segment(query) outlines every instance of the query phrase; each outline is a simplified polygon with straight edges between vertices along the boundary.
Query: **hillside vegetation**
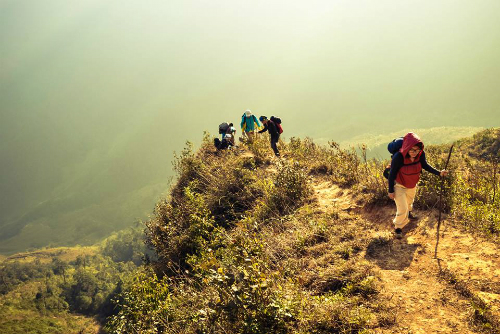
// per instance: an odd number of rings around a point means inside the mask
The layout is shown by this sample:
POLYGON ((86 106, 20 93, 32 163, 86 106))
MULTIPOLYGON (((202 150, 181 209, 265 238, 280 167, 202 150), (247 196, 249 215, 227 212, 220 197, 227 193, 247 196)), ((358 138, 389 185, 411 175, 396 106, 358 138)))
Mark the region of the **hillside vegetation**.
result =
POLYGON ((142 231, 136 228, 122 231, 110 237, 98 245, 91 247, 75 247, 51 248, 13 255, 0 261, 0 333, 5 334, 32 333, 60 334, 77 333, 95 334, 102 331, 101 327, 107 316, 114 314, 112 299, 117 297, 121 290, 122 282, 132 275, 142 261, 145 251, 142 231))
MULTIPOLYGON (((406 237, 401 241, 394 240, 391 234, 391 220, 395 209, 387 197, 386 182, 382 174, 386 162, 366 160, 366 150, 362 147, 361 156, 332 142, 327 146, 318 146, 308 139, 291 138, 289 142, 279 144, 284 159, 270 158, 271 151, 266 137, 231 151, 216 152, 208 134, 197 152, 188 144, 173 163, 179 177, 169 197, 156 205, 154 217, 146 223, 147 243, 156 250, 158 259, 127 280, 117 302, 117 314, 110 317, 107 326, 109 333, 367 333, 420 332, 499 333, 500 297, 498 246, 500 233, 498 155, 495 146, 500 136, 499 129, 485 131, 456 145, 449 167, 451 172, 444 182, 443 204, 445 233, 439 244, 439 259, 434 259, 436 210, 441 182, 433 175, 423 173, 415 204, 422 218, 405 229, 406 237)), ((428 162, 439 168, 444 166, 449 146, 427 146, 428 162)))

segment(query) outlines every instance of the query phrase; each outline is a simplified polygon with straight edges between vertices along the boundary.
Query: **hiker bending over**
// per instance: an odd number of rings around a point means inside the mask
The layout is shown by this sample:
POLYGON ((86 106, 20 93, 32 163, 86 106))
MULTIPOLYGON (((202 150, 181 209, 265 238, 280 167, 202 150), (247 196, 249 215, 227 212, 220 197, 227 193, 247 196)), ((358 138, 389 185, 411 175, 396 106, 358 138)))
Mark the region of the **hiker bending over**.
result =
POLYGON ((398 239, 402 238, 402 228, 408 223, 409 219, 416 219, 411 213, 416 190, 416 186, 419 180, 422 169, 442 177, 446 176, 448 172, 447 170, 438 171, 427 163, 423 144, 419 137, 411 132, 404 137, 401 149, 393 156, 388 180, 389 188, 389 197, 396 201, 397 210, 396 215, 393 221, 395 225, 395 234, 398 239))
POLYGON ((274 152, 277 157, 280 157, 280 154, 277 147, 278 140, 279 142, 280 133, 276 124, 271 120, 267 119, 267 117, 265 116, 260 116, 259 119, 263 124, 264 125, 264 129, 258 132, 260 133, 264 133, 262 132, 268 131, 270 135, 270 140, 271 146, 274 152))
POLYGON ((236 131, 234 127, 233 128, 233 123, 229 123, 225 122, 219 125, 219 134, 221 134, 221 139, 217 138, 214 139, 214 143, 215 147, 219 150, 230 148, 232 146, 234 146, 234 135, 236 131))
POLYGON ((233 147, 235 144, 235 136, 236 130, 233 125, 233 123, 229 123, 228 126, 227 130, 222 134, 222 138, 224 141, 224 139, 228 141, 233 147))
POLYGON ((250 110, 246 110, 244 114, 242 116, 241 124, 241 128, 243 135, 246 135, 250 141, 252 141, 254 136, 254 131, 259 128, 261 127, 261 126, 258 120, 255 115, 254 116, 250 110))

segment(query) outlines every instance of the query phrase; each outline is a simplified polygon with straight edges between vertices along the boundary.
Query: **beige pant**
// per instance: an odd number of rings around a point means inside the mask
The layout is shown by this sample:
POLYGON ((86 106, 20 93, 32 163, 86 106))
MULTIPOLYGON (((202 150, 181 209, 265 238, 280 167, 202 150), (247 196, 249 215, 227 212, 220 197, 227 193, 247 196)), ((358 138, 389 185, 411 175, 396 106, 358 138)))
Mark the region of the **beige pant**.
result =
POLYGON ((255 133, 253 132, 255 131, 248 131, 250 132, 245 132, 248 138, 248 139, 250 142, 254 140, 255 133))
POLYGON ((408 217, 409 211, 413 210, 413 202, 415 197, 416 191, 416 187, 412 188, 407 188, 397 183, 396 183, 394 188, 395 190, 395 199, 394 199, 396 203, 397 209, 396 215, 393 221, 395 228, 403 228, 409 221, 408 217))

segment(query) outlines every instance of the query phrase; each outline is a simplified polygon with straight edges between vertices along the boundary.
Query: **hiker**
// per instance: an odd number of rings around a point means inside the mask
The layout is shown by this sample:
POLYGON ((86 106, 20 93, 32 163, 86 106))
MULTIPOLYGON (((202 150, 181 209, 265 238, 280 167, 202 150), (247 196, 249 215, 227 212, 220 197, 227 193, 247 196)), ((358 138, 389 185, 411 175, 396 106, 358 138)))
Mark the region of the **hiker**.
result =
POLYGON ((252 114, 251 110, 246 110, 242 116, 241 125, 242 134, 248 138, 251 142, 253 140, 254 134, 255 129, 257 129, 261 127, 260 123, 259 122, 255 115, 252 114))
POLYGON ((214 144, 217 150, 221 150, 229 148, 231 146, 231 142, 229 142, 225 137, 222 141, 218 138, 215 138, 214 140, 214 144))
POLYGON ((262 123, 264 125, 264 129, 263 130, 257 132, 262 133, 268 131, 270 135, 270 138, 271 146, 276 156, 276 157, 280 157, 280 154, 277 147, 277 144, 279 140, 280 134, 282 132, 280 124, 281 120, 272 116, 271 119, 267 119, 267 117, 265 116, 260 116, 259 119, 262 123))
POLYGON ((228 126, 227 130, 222 134, 222 138, 223 140, 226 139, 230 144, 231 142, 231 146, 235 146, 235 139, 234 141, 236 130, 234 127, 233 123, 229 123, 228 126))
POLYGON ((447 170, 438 171, 427 163, 423 144, 420 138, 415 134, 411 132, 404 137, 401 149, 393 155, 388 181, 389 188, 389 192, 388 196, 396 202, 397 210, 394 220, 396 238, 402 239, 402 228, 408 223, 409 219, 417 219, 411 212, 413 208, 413 203, 416 191, 416 186, 419 180, 422 169, 442 177, 448 174, 447 170))
POLYGON ((236 130, 233 125, 233 123, 229 123, 225 122, 219 125, 219 134, 221 134, 221 139, 217 138, 214 139, 214 144, 217 149, 220 150, 229 148, 235 145, 234 142, 234 135, 236 131, 236 130))

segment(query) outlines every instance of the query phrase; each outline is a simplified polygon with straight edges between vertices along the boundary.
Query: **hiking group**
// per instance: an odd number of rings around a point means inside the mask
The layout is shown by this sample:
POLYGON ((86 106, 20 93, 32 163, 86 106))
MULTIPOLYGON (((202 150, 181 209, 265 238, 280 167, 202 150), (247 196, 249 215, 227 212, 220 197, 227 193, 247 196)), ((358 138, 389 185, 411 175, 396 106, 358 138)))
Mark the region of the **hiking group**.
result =
MULTIPOLYGON (((439 171, 427 163, 423 142, 415 133, 409 132, 403 137, 395 139, 388 144, 388 150, 391 154, 391 163, 384 172, 384 176, 388 179, 388 197, 396 202, 396 213, 393 220, 395 237, 400 240, 403 235, 402 231, 411 219, 418 218, 412 213, 414 200, 422 169, 444 178, 449 172, 444 169, 439 171)), ((243 140, 250 142, 254 141, 256 131, 259 133, 268 132, 270 136, 270 145, 276 157, 280 157, 280 153, 277 146, 280 136, 283 131, 280 118, 273 116, 269 119, 265 116, 256 117, 250 110, 246 110, 242 116, 240 124, 243 136, 243 140)), ((219 132, 222 136, 221 140, 215 138, 215 145, 218 150, 230 148, 236 145, 234 138, 236 131, 232 123, 225 122, 219 125, 219 132)))
MULTIPOLYGON (((270 136, 270 145, 276 157, 280 157, 280 154, 277 145, 279 141, 280 135, 283 131, 280 118, 273 116, 271 116, 269 120, 266 116, 261 116, 258 118, 252 114, 251 110, 247 110, 242 114, 240 126, 243 136, 243 140, 250 142, 252 142, 256 135, 256 131, 259 133, 268 132, 270 136), (259 124, 259 120, 263 125, 259 124)), ((221 139, 217 138, 214 140, 214 144, 218 150, 225 149, 229 149, 235 145, 235 141, 234 139, 236 131, 232 122, 231 123, 224 122, 219 125, 219 134, 221 134, 221 139)))

